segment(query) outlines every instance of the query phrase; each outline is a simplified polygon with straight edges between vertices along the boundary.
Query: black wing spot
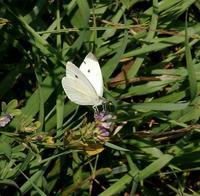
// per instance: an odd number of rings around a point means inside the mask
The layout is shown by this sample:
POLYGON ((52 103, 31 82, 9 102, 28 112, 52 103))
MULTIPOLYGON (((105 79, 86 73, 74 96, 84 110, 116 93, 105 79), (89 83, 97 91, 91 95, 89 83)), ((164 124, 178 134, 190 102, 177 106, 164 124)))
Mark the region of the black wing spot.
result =
POLYGON ((75 74, 75 78, 78 78, 77 74, 76 76, 75 74))
POLYGON ((88 69, 88 73, 90 73, 90 69, 88 69))

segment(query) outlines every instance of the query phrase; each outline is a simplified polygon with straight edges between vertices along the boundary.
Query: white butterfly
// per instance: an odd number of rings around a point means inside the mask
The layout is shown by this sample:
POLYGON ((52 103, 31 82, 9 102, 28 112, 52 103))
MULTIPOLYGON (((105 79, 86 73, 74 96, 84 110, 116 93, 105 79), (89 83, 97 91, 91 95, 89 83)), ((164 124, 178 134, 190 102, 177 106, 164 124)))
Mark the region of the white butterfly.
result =
POLYGON ((72 63, 71 62, 67 62, 66 67, 66 76, 62 78, 62 85, 65 92, 70 100, 75 103, 81 105, 93 105, 94 107, 102 104, 104 100, 103 95, 103 80, 101 70, 98 61, 94 55, 90 52, 85 58, 81 65, 79 69, 72 63))

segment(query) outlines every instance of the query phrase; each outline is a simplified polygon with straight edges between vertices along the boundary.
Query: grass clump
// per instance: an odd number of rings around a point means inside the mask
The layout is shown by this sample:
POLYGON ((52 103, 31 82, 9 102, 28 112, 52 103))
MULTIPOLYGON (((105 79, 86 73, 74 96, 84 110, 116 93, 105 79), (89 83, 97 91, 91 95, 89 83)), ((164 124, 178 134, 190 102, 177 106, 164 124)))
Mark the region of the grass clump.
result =
POLYGON ((138 1, 132 0, 110 1, 45 1, 0 1, 0 76, 0 95, 2 104, 0 122, 0 191, 2 195, 124 195, 200 195, 199 166, 200 162, 199 133, 200 100, 199 93, 200 80, 199 47, 200 20, 198 15, 200 7, 199 1, 191 0, 168 0, 138 1), (65 73, 65 63, 70 60, 79 66, 85 56, 91 50, 98 59, 101 66, 105 86, 104 96, 110 103, 107 108, 106 119, 95 118, 91 107, 79 107, 71 102, 66 98, 60 82, 65 73), (106 124, 108 133, 103 132, 101 126, 106 124))

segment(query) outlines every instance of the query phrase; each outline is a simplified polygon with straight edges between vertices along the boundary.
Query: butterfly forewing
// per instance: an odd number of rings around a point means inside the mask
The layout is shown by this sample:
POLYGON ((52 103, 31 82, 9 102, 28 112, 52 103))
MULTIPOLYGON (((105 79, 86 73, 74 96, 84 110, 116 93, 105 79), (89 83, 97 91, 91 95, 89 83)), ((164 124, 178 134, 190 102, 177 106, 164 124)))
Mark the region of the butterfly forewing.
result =
POLYGON ((94 55, 90 52, 85 58, 80 67, 81 72, 85 75, 94 88, 97 94, 101 97, 103 96, 103 80, 101 71, 100 66, 98 62, 98 61, 94 55))

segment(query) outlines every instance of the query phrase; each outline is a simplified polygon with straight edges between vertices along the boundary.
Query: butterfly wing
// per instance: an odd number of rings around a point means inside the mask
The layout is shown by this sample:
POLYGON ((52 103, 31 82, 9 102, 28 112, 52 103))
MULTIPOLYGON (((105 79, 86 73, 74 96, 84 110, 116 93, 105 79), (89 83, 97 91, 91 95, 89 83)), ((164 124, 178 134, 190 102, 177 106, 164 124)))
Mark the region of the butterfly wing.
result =
POLYGON ((100 66, 98 62, 98 61, 94 55, 90 52, 85 58, 80 67, 81 72, 85 75, 90 82, 94 88, 97 94, 101 97, 103 96, 103 80, 100 66))
POLYGON ((91 84, 85 76, 73 63, 69 62, 68 62, 66 66, 66 76, 62 78, 62 85, 65 92, 70 100, 75 103, 81 105, 98 105, 102 103, 102 101, 91 84))

